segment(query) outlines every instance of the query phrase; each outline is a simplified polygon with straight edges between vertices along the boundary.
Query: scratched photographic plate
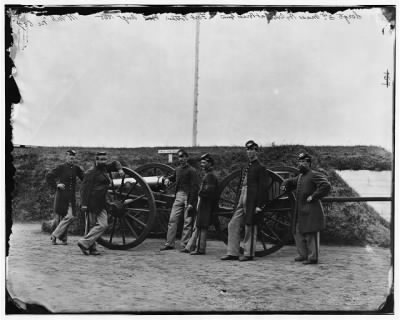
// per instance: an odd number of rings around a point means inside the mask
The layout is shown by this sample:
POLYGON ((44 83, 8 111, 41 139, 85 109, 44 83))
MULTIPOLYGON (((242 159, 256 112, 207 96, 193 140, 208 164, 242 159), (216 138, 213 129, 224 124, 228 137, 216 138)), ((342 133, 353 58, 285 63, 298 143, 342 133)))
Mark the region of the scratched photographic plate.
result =
MULTIPOLYGON (((394 125, 395 29, 394 6, 358 5, 347 7, 320 5, 297 6, 239 5, 156 6, 107 4, 68 6, 65 1, 56 5, 32 6, 11 4, 5 5, 7 77, 6 116, 11 120, 6 125, 8 141, 16 146, 61 146, 122 148, 191 146, 194 138, 198 146, 242 146, 244 141, 252 138, 264 146, 293 144, 335 146, 374 145, 393 153, 394 125)), ((156 264, 159 252, 147 258, 135 250, 110 252, 97 263, 86 262, 76 246, 69 246, 65 258, 65 269, 59 271, 47 263, 50 254, 48 236, 35 233, 37 238, 11 241, 6 273, 7 287, 12 298, 24 303, 38 304, 55 313, 185 313, 207 313, 211 315, 229 313, 293 314, 312 313, 366 314, 375 312, 390 290, 390 250, 371 249, 371 259, 382 261, 383 271, 375 281, 384 282, 382 291, 361 293, 351 289, 345 292, 334 282, 369 287, 369 277, 362 279, 355 274, 341 279, 340 267, 347 271, 346 256, 341 253, 329 281, 317 281, 326 270, 312 271, 304 269, 304 279, 293 282, 283 265, 274 264, 272 256, 265 258, 265 268, 261 265, 252 270, 250 265, 220 264, 218 256, 208 256, 209 272, 215 272, 215 282, 195 291, 200 279, 182 280, 184 265, 170 265, 175 270, 168 279, 163 278, 161 269, 149 266, 148 272, 136 277, 141 262, 150 259, 156 264), (29 246, 43 239, 41 266, 27 264, 23 257, 29 254, 29 246), (246 277, 254 271, 263 276, 264 287, 246 284, 246 277), (273 267, 281 270, 279 281, 269 288, 267 279, 273 267), (233 294, 218 287, 225 276, 234 288, 242 288, 233 294), (301 294, 302 285, 312 280, 314 289, 301 294)), ((371 260, 365 260, 366 271, 371 260)))

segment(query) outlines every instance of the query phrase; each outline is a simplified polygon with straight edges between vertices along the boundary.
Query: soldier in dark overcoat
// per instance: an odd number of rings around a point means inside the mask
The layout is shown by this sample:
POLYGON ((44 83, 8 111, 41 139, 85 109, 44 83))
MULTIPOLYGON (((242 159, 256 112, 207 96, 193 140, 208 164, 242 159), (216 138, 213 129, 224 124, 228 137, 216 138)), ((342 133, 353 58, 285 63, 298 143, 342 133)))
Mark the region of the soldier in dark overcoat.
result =
POLYGON ((311 169, 311 156, 305 153, 301 153, 298 157, 298 166, 300 173, 298 176, 284 180, 281 186, 282 191, 290 191, 295 190, 296 201, 292 224, 292 230, 299 255, 294 261, 303 261, 304 264, 314 264, 318 263, 319 251, 319 241, 320 231, 325 228, 325 217, 322 205, 320 200, 329 193, 331 186, 325 175, 311 169))
POLYGON ((267 178, 265 166, 261 165, 258 159, 258 146, 252 139, 245 143, 247 155, 249 160, 247 167, 242 169, 240 185, 240 197, 235 211, 228 225, 228 240, 227 255, 223 256, 220 260, 235 260, 246 261, 253 260, 255 252, 255 248, 257 233, 257 218, 261 213, 268 199, 267 186, 267 178), (245 225, 245 234, 243 243, 244 247, 244 254, 239 260, 240 246, 240 229, 243 224, 245 225))
POLYGON ((89 222, 89 231, 78 241, 78 245, 84 255, 100 255, 96 248, 96 240, 108 229, 108 218, 106 209, 107 201, 107 193, 111 184, 111 180, 108 173, 113 171, 118 172, 120 176, 125 176, 120 161, 114 161, 110 163, 107 163, 108 158, 106 152, 97 152, 96 157, 95 166, 87 171, 85 174, 81 189, 81 210, 88 216, 89 222))
POLYGON ((55 190, 54 209, 55 217, 54 222, 55 228, 51 235, 51 240, 52 244, 57 244, 57 239, 61 240, 61 244, 67 244, 68 227, 73 221, 76 215, 76 184, 77 178, 83 181, 83 169, 79 166, 75 164, 76 156, 76 151, 72 150, 68 150, 66 153, 66 161, 49 172, 46 176, 46 180, 51 189, 55 190))
POLYGON ((186 246, 186 252, 190 252, 190 254, 195 255, 205 254, 207 234, 208 228, 212 221, 214 212, 217 206, 218 200, 218 180, 213 170, 214 162, 213 158, 207 153, 200 157, 200 164, 201 168, 204 173, 204 176, 200 187, 199 196, 196 213, 195 227, 193 231, 192 236, 186 246))

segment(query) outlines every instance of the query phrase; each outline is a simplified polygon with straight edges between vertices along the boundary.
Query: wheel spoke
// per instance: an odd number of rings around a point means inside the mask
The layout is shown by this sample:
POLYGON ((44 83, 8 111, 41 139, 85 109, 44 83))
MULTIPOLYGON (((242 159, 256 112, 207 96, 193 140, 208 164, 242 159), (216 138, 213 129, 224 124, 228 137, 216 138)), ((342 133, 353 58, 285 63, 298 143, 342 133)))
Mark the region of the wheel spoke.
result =
POLYGON ((109 176, 111 181, 112 188, 114 199, 116 198, 116 194, 115 187, 113 179, 112 174, 113 173, 109 172, 109 176))
POLYGON ((120 224, 121 234, 124 246, 126 244, 125 235, 124 225, 123 222, 123 218, 120 218, 120 224))
POLYGON ((272 199, 269 201, 272 201, 270 202, 275 201, 282 198, 283 197, 287 198, 287 194, 288 193, 284 192, 282 193, 281 193, 276 196, 272 199))
POLYGON ((266 250, 267 250, 266 244, 264 240, 264 236, 263 232, 260 232, 260 240, 265 251, 266 250))
POLYGON ((270 228, 270 226, 266 224, 265 223, 265 227, 269 229, 268 230, 273 234, 273 236, 277 237, 275 239, 281 243, 283 243, 283 242, 280 237, 276 234, 272 228, 270 228))
MULTIPOLYGON (((146 200, 148 199, 144 197, 146 196, 144 194, 142 195, 137 197, 130 201, 129 204, 131 204, 141 199, 146 200)), ((125 197, 124 201, 127 200, 127 197, 125 197)))
POLYGON ((266 238, 268 238, 273 241, 279 241, 279 239, 275 238, 268 234, 264 231, 261 231, 262 235, 266 238))
POLYGON ((234 186, 231 186, 231 184, 228 184, 227 186, 228 192, 230 189, 231 192, 235 194, 235 190, 234 186))
POLYGON ((139 219, 135 216, 134 216, 129 213, 128 214, 127 212, 126 217, 132 218, 131 219, 140 225, 144 228, 146 227, 146 224, 139 219))
POLYGON ((134 212, 139 213, 147 213, 151 210, 148 209, 134 208, 126 208, 126 211, 134 212))
POLYGON ((124 218, 124 221, 128 227, 132 234, 137 240, 138 236, 136 232, 132 226, 127 219, 124 218))
POLYGON ((123 200, 124 202, 130 195, 130 194, 134 189, 138 183, 139 182, 135 182, 132 186, 128 192, 125 196, 123 200))
POLYGON ((276 219, 277 218, 268 217, 267 219, 270 221, 272 221, 283 226, 288 227, 290 226, 290 224, 280 220, 276 219))
POLYGON ((113 223, 112 230, 110 236, 109 243, 113 242, 112 241, 113 236, 114 234, 116 223, 116 217, 113 217, 113 223))
POLYGON ((232 204, 234 207, 235 203, 233 200, 232 200, 225 198, 220 198, 219 202, 226 202, 232 204))

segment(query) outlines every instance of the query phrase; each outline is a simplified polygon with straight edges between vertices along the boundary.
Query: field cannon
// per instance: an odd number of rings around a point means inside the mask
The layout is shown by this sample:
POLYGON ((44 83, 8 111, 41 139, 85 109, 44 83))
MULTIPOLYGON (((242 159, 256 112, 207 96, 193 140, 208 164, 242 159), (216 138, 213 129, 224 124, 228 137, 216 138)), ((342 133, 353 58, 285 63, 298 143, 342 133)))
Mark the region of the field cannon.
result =
MULTIPOLYGON (((174 167, 159 163, 151 163, 139 167, 134 171, 128 168, 123 168, 125 174, 124 178, 117 177, 110 173, 112 182, 108 192, 109 200, 111 204, 107 209, 109 217, 109 228, 98 241, 102 245, 110 249, 118 249, 123 250, 133 248, 145 240, 155 226, 161 235, 167 232, 169 215, 174 201, 175 184, 165 185, 165 177, 173 173, 174 167)), ((258 220, 258 232, 256 244, 256 256, 264 256, 275 252, 285 245, 293 241, 291 231, 291 221, 295 203, 295 197, 293 192, 282 193, 280 187, 284 179, 298 174, 298 169, 291 167, 273 167, 266 170, 268 182, 268 201, 258 220)), ((239 199, 240 170, 235 170, 219 181, 219 200, 213 223, 209 230, 216 232, 218 238, 227 243, 227 227, 239 199)), ((321 200, 325 203, 336 202, 392 201, 392 197, 327 197, 321 200)))
MULTIPOLYGON (((118 249, 123 250, 135 247, 144 241, 156 224, 157 229, 162 233, 167 232, 168 219, 174 199, 175 184, 165 185, 165 177, 173 173, 174 168, 160 163, 153 163, 138 167, 135 171, 124 167, 125 176, 121 178, 110 173, 111 185, 108 191, 108 199, 110 204, 107 209, 109 217, 109 228, 98 241, 102 245, 110 249, 118 249)), ((291 239, 290 226, 291 215, 294 204, 294 197, 292 193, 282 194, 280 188, 283 178, 279 173, 289 175, 291 168, 274 168, 266 171, 269 180, 268 191, 270 200, 264 209, 259 220, 259 234, 256 246, 256 256, 263 256, 275 252, 291 239)), ((239 195, 240 170, 236 170, 220 180, 219 201, 212 227, 220 239, 226 242, 227 238, 227 225, 234 211, 239 195)))

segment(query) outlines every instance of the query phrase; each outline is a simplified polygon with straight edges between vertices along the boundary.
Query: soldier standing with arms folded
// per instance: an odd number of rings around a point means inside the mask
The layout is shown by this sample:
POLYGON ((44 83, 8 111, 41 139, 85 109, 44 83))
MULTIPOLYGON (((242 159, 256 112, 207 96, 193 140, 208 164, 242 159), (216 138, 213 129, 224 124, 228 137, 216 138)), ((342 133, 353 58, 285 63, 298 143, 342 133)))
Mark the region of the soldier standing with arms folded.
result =
POLYGON ((255 248, 257 233, 257 216, 261 214, 262 208, 265 204, 267 200, 267 177, 265 167, 261 165, 258 159, 258 146, 253 140, 249 140, 245 145, 249 162, 246 168, 242 169, 240 185, 240 197, 235 211, 228 225, 228 240, 227 255, 223 256, 220 260, 233 260, 248 261, 253 260, 255 253, 255 248), (244 250, 244 255, 239 260, 240 246, 240 228, 245 223, 244 250))
POLYGON ((72 150, 68 150, 66 153, 66 161, 49 172, 46 176, 46 180, 50 187, 56 190, 54 205, 55 220, 56 228, 52 233, 50 238, 53 245, 57 245, 57 239, 59 239, 63 245, 67 245, 68 228, 75 218, 76 212, 76 195, 75 197, 76 180, 77 176, 81 180, 83 180, 84 173, 82 168, 75 164, 76 156, 76 151, 72 150))
POLYGON ((280 188, 284 191, 289 191, 296 190, 296 200, 295 211, 292 224, 292 230, 299 256, 295 257, 295 261, 303 261, 303 264, 317 264, 319 256, 319 242, 320 232, 325 226, 325 218, 323 208, 320 199, 329 193, 331 186, 326 177, 322 174, 311 169, 311 156, 305 153, 301 153, 298 157, 298 166, 300 173, 297 177, 284 180, 280 188))
POLYGON ((106 152, 98 152, 96 155, 95 166, 87 171, 85 174, 81 190, 81 210, 89 215, 90 228, 89 232, 82 238, 78 241, 78 245, 84 255, 100 255, 96 248, 96 241, 106 230, 108 226, 108 220, 106 208, 107 200, 106 196, 111 182, 108 173, 113 171, 117 171, 121 177, 125 175, 121 165, 117 160, 107 164, 108 157, 106 152))
POLYGON ((186 252, 185 247, 191 236, 193 221, 193 215, 196 207, 198 194, 199 182, 199 177, 195 169, 188 164, 188 154, 184 149, 179 149, 177 153, 179 161, 179 165, 171 176, 167 177, 165 181, 167 185, 172 182, 176 182, 175 199, 171 211, 168 226, 167 237, 165 245, 159 251, 170 250, 175 249, 175 241, 179 220, 182 215, 184 216, 184 222, 181 240, 181 252, 186 252))
POLYGON ((205 254, 206 248, 206 241, 208 228, 212 220, 214 212, 218 203, 218 180, 213 170, 214 162, 213 158, 207 153, 201 156, 201 167, 205 175, 200 186, 199 197, 195 222, 195 227, 192 236, 186 246, 185 252, 190 252, 191 255, 200 255, 205 254))

